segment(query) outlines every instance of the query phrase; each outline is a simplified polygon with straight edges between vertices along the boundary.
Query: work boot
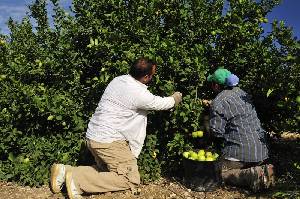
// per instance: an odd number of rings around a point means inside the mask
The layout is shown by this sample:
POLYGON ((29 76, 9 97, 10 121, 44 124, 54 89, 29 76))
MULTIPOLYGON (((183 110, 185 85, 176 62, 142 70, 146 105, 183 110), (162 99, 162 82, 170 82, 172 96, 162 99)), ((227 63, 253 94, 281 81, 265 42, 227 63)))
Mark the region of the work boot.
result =
POLYGON ((275 181, 274 166, 271 164, 267 164, 260 166, 263 168, 264 172, 264 180, 266 188, 269 188, 274 186, 275 185, 275 181))
POLYGON ((69 199, 82 199, 82 197, 80 193, 76 187, 74 183, 74 181, 72 175, 72 171, 67 171, 66 174, 66 184, 67 192, 69 199))
POLYGON ((250 187, 253 192, 259 192, 263 190, 267 189, 273 186, 274 186, 275 182, 274 174, 273 165, 269 164, 265 164, 267 165, 258 166, 250 168, 251 169, 252 177, 252 183, 250 187))
POLYGON ((50 180, 51 188, 53 193, 58 193, 60 192, 65 181, 65 169, 66 171, 65 165, 61 164, 53 164, 51 168, 51 175, 50 180))

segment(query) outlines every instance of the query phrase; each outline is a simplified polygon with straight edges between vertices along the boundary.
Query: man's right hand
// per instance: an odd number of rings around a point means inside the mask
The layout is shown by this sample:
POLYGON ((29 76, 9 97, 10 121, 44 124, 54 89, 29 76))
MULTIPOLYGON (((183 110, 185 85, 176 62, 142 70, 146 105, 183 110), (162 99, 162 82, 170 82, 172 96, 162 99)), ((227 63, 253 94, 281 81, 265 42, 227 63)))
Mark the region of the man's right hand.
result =
POLYGON ((176 93, 172 94, 173 99, 174 97, 175 102, 175 106, 179 104, 182 100, 182 93, 178 92, 174 92, 176 93))
POLYGON ((202 99, 201 101, 204 106, 210 106, 210 105, 212 101, 210 100, 202 99))

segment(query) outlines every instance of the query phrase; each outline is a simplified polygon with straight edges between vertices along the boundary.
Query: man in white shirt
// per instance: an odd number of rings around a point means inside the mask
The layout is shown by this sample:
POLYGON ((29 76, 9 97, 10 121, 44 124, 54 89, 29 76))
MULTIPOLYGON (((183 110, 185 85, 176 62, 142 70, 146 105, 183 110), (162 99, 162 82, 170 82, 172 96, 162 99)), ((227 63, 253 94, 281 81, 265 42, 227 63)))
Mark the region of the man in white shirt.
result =
POLYGON ((54 164, 51 169, 51 187, 53 192, 57 194, 61 190, 63 183, 66 183, 67 192, 70 199, 81 198, 82 192, 91 193, 97 193, 133 189, 136 185, 140 184, 140 177, 137 164, 137 159, 142 149, 146 135, 147 117, 147 111, 154 110, 169 110, 182 101, 182 94, 176 91, 172 96, 166 97, 155 96, 147 89, 147 85, 151 80, 156 71, 156 64, 145 58, 139 58, 132 66, 128 75, 118 76, 111 81, 105 90, 97 107, 95 112, 90 120, 86 134, 87 141, 87 145, 94 157, 98 167, 85 166, 73 167, 61 164, 54 164))

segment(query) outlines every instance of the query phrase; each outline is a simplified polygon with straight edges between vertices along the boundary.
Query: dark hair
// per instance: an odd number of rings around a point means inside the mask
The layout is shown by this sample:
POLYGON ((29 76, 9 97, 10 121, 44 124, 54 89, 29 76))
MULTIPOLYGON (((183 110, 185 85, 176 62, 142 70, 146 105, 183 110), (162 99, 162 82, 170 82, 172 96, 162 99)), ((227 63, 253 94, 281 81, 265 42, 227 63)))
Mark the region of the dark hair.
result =
POLYGON ((149 59, 143 57, 138 59, 133 63, 133 64, 130 69, 129 74, 136 79, 138 79, 146 75, 150 75, 152 72, 153 66, 157 64, 153 61, 149 59))

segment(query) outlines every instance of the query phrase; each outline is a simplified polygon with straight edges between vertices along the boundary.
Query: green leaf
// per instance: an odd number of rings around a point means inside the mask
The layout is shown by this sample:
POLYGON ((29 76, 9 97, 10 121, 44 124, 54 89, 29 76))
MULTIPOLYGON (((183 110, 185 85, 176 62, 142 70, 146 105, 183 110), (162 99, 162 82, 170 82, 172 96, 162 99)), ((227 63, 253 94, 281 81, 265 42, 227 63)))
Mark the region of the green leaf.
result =
POLYGON ((8 157, 8 161, 9 159, 12 163, 15 159, 15 157, 14 154, 12 152, 10 152, 8 157))
POLYGON ((62 120, 62 116, 60 115, 59 115, 55 117, 57 121, 58 120, 62 120))
POLYGON ((95 44, 93 38, 90 38, 90 45, 93 46, 95 44))
POLYGON ((266 96, 269 97, 270 95, 274 90, 275 89, 268 89, 266 96))

